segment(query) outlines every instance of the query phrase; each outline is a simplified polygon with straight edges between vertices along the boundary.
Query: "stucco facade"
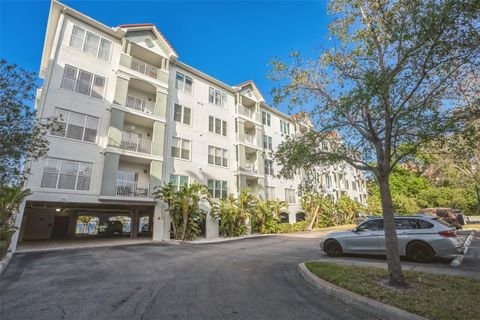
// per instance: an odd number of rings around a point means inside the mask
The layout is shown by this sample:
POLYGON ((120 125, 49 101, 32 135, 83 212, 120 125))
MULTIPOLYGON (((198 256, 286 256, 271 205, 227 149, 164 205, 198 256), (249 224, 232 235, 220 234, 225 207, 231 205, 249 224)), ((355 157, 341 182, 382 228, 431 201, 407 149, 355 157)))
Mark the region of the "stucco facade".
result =
MULTIPOLYGON (((50 147, 47 159, 32 163, 27 185, 33 193, 22 206, 16 224, 21 227, 20 240, 49 238, 56 233, 71 235, 74 218, 81 214, 101 214, 127 212, 135 222, 142 216, 150 216, 153 240, 168 239, 170 225, 162 204, 153 199, 152 194, 155 187, 169 181, 178 184, 197 181, 208 186, 214 197, 221 197, 247 186, 259 198, 274 198, 289 201, 290 222, 294 222, 296 213, 300 211, 298 189, 301 176, 289 181, 275 177, 279 170, 278 164, 267 164, 269 149, 275 149, 287 135, 296 133, 298 125, 293 118, 268 106, 253 82, 249 81, 238 86, 230 86, 181 62, 176 52, 156 27, 150 24, 124 25, 111 28, 53 0, 48 21, 40 73, 44 81, 43 86, 37 93, 36 105, 38 118, 56 117, 60 130, 48 136, 50 147), (55 230, 57 217, 70 217, 68 231, 55 230), (35 220, 39 226, 39 231, 33 227, 35 220)), ((346 168, 344 180, 355 181, 356 190, 341 182, 332 167, 331 193, 336 197, 339 190, 361 202, 366 202, 365 180, 352 168, 346 168)), ((205 236, 210 237, 218 236, 218 222, 207 217, 205 236)))

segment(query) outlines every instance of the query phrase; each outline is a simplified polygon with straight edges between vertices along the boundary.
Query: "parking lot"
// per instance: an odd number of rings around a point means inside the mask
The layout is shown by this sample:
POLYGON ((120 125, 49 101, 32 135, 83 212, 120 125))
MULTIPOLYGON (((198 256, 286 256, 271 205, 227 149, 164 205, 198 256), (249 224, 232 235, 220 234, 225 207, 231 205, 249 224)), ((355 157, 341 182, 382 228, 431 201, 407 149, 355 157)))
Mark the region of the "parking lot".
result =
MULTIPOLYGON (((310 286, 302 280, 296 270, 298 263, 311 260, 329 260, 353 264, 362 262, 385 267, 385 257, 347 256, 331 258, 321 253, 318 246, 320 234, 306 234, 271 236, 222 243, 173 245, 152 243, 136 245, 17 254, 1 276, 0 307, 1 320, 18 319, 314 319, 363 319, 360 313, 337 301, 333 301, 310 286)), ((450 260, 441 259, 429 264, 418 264, 404 260, 404 265, 420 270, 476 277, 480 277, 480 240, 478 231, 471 248, 462 266, 455 268, 449 265, 450 260)))

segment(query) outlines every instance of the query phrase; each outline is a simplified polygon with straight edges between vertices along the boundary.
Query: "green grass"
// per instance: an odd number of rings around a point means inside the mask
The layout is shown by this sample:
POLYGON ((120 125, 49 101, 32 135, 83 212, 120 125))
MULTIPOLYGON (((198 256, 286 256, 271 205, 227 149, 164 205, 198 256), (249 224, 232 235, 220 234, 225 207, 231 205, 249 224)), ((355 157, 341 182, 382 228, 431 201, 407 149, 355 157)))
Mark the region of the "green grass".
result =
POLYGON ((358 294, 430 319, 480 319, 479 305, 480 301, 480 281, 464 277, 443 275, 412 271, 404 271, 406 279, 409 285, 408 289, 399 289, 387 286, 387 270, 378 268, 354 266, 320 262, 309 262, 305 264, 309 270, 319 277, 327 281, 358 294))

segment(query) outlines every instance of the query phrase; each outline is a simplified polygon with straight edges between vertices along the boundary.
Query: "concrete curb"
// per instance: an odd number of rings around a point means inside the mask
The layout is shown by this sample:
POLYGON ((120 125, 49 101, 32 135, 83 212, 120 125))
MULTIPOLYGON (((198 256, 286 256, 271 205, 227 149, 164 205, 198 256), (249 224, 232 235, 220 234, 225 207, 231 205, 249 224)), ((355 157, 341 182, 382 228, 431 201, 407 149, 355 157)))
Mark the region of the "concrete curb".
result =
POLYGON ((0 262, 0 275, 2 274, 6 267, 7 267, 13 256, 13 253, 11 252, 7 252, 7 253, 4 257, 0 262))
POLYGON ((328 296, 328 297, 337 299, 346 304, 352 307, 363 311, 371 316, 383 319, 393 319, 416 320, 428 320, 425 318, 405 311, 362 296, 337 286, 318 277, 308 270, 305 263, 300 263, 297 268, 298 271, 302 278, 310 284, 328 296))
POLYGON ((197 240, 189 241, 186 243, 195 244, 207 244, 220 243, 236 241, 257 238, 266 237, 271 236, 276 234, 256 234, 254 235, 242 236, 238 237, 224 238, 215 239, 197 240))

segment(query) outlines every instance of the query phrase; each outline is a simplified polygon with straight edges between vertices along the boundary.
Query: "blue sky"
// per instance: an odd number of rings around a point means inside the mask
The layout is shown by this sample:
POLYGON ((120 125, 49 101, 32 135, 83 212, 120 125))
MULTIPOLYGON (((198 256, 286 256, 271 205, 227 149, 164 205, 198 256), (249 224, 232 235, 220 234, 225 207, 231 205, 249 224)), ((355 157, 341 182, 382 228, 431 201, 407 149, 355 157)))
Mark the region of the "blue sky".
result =
MULTIPOLYGON (((326 12, 327 1, 263 1, 212 1, 208 2, 198 1, 191 2, 183 1, 170 2, 164 1, 62 1, 66 4, 109 26, 115 26, 126 23, 155 23, 178 53, 182 61, 231 85, 235 85, 247 80, 254 80, 270 103, 270 93, 273 83, 266 78, 269 60, 274 57, 286 57, 291 50, 298 50, 307 57, 314 57, 329 46, 326 39, 327 27, 330 18, 326 12)), ((50 1, 8 1, 0 0, 0 56, 18 64, 29 70, 37 72, 39 67, 50 1)))

